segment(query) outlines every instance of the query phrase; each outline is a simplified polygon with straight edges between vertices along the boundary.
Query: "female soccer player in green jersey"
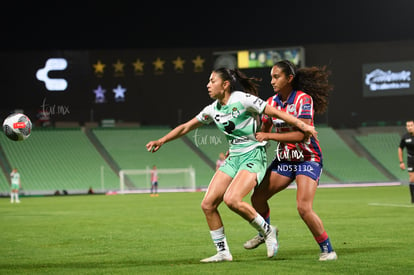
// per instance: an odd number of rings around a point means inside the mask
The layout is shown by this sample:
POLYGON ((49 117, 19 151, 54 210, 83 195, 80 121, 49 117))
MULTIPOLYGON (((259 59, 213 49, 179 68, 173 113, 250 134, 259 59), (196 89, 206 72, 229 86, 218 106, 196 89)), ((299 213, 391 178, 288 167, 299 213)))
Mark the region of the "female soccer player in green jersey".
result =
POLYGON ((15 200, 16 203, 20 203, 19 196, 19 190, 21 187, 20 175, 17 169, 18 168, 14 168, 10 174, 11 182, 11 202, 12 204, 15 200))
POLYGON ((317 135, 315 128, 292 116, 269 105, 257 96, 260 79, 247 76, 237 69, 233 70, 220 68, 212 71, 207 86, 209 96, 216 101, 206 107, 194 118, 176 127, 160 139, 151 141, 146 144, 147 151, 157 152, 164 143, 174 140, 205 124, 209 124, 214 121, 218 129, 224 133, 229 143, 229 154, 224 165, 217 170, 211 180, 201 205, 209 227, 212 240, 216 247, 217 253, 213 256, 201 260, 201 262, 209 262, 232 261, 232 257, 227 241, 222 220, 218 208, 222 201, 231 209, 247 221, 264 236, 267 249, 267 256, 270 258, 276 255, 279 247, 275 228, 266 222, 251 205, 243 200, 262 180, 265 174, 267 166, 267 161, 265 149, 266 142, 256 141, 255 134, 260 127, 260 115, 265 114, 271 117, 277 117, 297 127, 305 133, 305 139, 317 135), (236 83, 242 87, 244 91, 235 91, 236 83))

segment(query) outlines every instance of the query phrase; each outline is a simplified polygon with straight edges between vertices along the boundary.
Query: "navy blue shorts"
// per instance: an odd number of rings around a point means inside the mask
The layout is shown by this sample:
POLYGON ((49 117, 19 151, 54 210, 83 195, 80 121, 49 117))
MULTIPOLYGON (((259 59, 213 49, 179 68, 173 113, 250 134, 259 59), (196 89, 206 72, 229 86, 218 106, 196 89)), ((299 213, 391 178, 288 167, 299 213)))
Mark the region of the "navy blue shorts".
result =
POLYGON ((309 177, 318 182, 320 177, 322 173, 322 167, 321 163, 312 161, 295 162, 285 161, 280 161, 276 158, 271 164, 268 169, 271 169, 271 171, 290 178, 295 179, 297 175, 304 175, 309 177))

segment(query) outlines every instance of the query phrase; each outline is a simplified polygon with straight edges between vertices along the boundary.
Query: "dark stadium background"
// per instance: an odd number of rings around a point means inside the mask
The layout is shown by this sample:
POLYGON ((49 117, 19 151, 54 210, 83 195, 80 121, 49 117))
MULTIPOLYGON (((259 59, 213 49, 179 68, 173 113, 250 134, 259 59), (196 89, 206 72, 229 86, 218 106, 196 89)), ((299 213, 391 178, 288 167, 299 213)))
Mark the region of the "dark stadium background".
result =
MULTIPOLYGON (((382 122, 392 124, 398 123, 414 116, 412 109, 414 94, 364 98, 362 68, 364 64, 395 62, 409 62, 414 60, 414 34, 412 14, 414 4, 409 1, 369 1, 287 1, 231 2, 199 1, 188 3, 171 2, 165 3, 156 2, 120 1, 45 2, 29 1, 10 3, 3 10, 0 22, 2 41, 0 48, 0 68, 3 99, 0 104, 0 114, 4 116, 16 109, 24 110, 34 120, 38 110, 45 102, 56 110, 51 119, 56 121, 99 122, 103 119, 111 118, 121 121, 139 122, 144 125, 175 125, 194 116, 203 106, 210 102, 205 86, 214 63, 214 52, 219 51, 303 46, 305 50, 306 65, 327 65, 332 71, 332 82, 335 87, 330 100, 329 110, 325 115, 317 117, 317 122, 334 127, 356 127, 364 123, 382 122), (44 66, 45 60, 51 57, 66 57, 69 61, 69 68, 65 76, 70 82, 67 92, 47 92, 42 83, 35 79, 34 72, 44 66), (105 104, 95 104, 93 91, 99 85, 104 85, 109 95, 118 82, 128 88, 124 102, 117 102, 109 98, 105 104), (138 56, 145 61, 147 68, 143 75, 135 75, 130 71, 121 76, 116 76, 108 71, 118 59, 131 64, 138 56), (93 65, 99 59, 107 64, 107 74, 99 78, 93 73, 93 65), (149 67, 157 57, 167 61, 163 73, 157 74, 149 67), (186 61, 184 70, 177 73, 170 64, 178 55, 186 61), (192 61, 197 55, 205 59, 202 70, 194 71, 192 61), (58 112, 58 108, 70 111, 64 114, 58 112)), ((269 68, 245 70, 249 73, 262 76, 264 80, 261 92, 263 99, 272 94, 269 83, 269 68)))

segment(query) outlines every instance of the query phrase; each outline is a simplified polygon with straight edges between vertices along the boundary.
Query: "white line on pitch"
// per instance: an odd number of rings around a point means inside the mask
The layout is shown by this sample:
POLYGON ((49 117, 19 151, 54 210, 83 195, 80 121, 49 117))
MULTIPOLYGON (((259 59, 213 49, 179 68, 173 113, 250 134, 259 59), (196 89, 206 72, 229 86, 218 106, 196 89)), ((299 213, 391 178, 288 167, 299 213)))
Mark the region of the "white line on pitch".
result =
POLYGON ((410 205, 402 204, 392 204, 376 203, 370 203, 367 205, 376 206, 384 206, 399 207, 406 207, 410 208, 414 207, 414 204, 410 205))

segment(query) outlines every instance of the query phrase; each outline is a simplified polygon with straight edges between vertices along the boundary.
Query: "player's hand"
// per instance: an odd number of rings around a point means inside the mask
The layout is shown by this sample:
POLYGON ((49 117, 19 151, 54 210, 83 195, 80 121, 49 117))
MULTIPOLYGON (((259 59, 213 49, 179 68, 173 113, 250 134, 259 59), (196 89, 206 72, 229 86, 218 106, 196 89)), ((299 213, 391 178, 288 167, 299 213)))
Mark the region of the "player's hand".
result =
POLYGON ((150 152, 154 153, 155 152, 159 150, 162 145, 162 141, 161 143, 158 139, 157 141, 151 141, 146 144, 147 151, 150 152))
POLYGON ((405 170, 405 163, 403 162, 401 162, 400 165, 401 170, 405 170))
POLYGON ((318 136, 317 138, 318 133, 315 128, 316 127, 307 124, 304 133, 305 134, 304 141, 309 141, 310 137, 314 137, 317 141, 318 140, 318 136))
POLYGON ((255 135, 256 140, 260 142, 267 140, 268 140, 268 137, 267 133, 263 132, 257 132, 255 135))

